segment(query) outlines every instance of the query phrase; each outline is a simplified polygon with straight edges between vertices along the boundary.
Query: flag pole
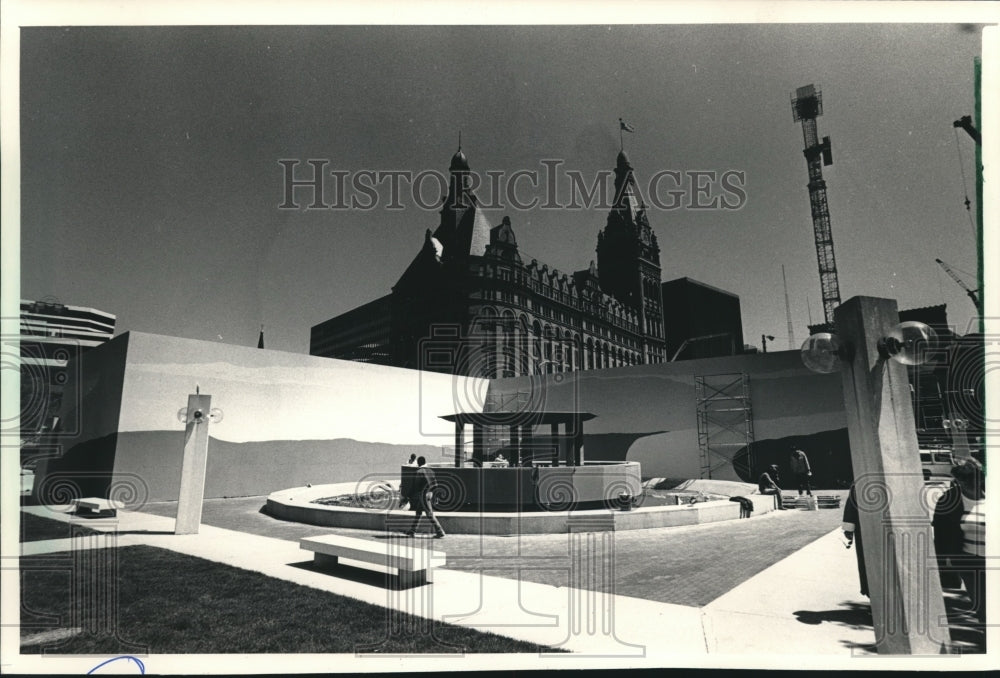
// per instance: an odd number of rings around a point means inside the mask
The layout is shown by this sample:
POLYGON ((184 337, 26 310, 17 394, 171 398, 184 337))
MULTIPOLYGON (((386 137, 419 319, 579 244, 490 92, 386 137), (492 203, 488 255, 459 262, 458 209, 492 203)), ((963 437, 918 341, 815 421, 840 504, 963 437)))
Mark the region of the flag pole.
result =
POLYGON ((619 118, 620 149, 623 153, 623 132, 624 128, 623 119, 619 118))

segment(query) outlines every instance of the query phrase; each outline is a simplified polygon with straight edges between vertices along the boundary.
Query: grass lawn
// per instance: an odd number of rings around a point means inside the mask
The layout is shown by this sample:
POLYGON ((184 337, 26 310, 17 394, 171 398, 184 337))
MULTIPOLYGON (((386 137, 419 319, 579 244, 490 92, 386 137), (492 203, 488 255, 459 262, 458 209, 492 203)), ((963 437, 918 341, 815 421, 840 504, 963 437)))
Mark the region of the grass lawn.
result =
POLYGON ((76 524, 72 525, 59 520, 44 518, 30 513, 20 512, 21 526, 21 542, 28 542, 57 539, 67 539, 74 535, 93 534, 99 532, 90 528, 76 524))
MULTIPOLYGON (((215 562, 145 545, 117 548, 118 636, 85 632, 47 644, 32 642, 22 645, 22 653, 53 652, 63 654, 113 653, 436 653, 536 653, 553 649, 492 634, 430 621, 215 562)), ((60 617, 64 629, 81 617, 70 610, 70 571, 40 570, 44 556, 22 557, 22 609, 60 617)), ((41 632, 52 632, 54 627, 21 628, 22 641, 41 632)))

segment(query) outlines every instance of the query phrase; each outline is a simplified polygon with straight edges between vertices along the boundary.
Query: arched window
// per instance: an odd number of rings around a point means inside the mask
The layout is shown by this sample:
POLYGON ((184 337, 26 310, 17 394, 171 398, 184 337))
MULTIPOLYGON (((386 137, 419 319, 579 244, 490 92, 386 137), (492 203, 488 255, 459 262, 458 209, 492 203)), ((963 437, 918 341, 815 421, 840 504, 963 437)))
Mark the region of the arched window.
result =
POLYGON ((532 324, 531 328, 529 365, 532 374, 540 373, 540 363, 542 359, 542 330, 539 322, 536 319, 532 324))

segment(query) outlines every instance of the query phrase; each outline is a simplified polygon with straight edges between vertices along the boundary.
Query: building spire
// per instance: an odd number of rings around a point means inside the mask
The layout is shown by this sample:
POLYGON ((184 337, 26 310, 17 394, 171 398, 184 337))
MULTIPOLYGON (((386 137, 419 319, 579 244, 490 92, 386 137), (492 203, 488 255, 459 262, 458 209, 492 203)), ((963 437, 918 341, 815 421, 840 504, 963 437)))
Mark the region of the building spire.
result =
POLYGON ((625 132, 634 133, 634 127, 625 122, 622 118, 619 118, 620 146, 620 152, 624 153, 623 140, 623 133, 625 132))
POLYGON ((257 349, 264 349, 264 326, 262 323, 260 326, 260 331, 259 335, 257 349))

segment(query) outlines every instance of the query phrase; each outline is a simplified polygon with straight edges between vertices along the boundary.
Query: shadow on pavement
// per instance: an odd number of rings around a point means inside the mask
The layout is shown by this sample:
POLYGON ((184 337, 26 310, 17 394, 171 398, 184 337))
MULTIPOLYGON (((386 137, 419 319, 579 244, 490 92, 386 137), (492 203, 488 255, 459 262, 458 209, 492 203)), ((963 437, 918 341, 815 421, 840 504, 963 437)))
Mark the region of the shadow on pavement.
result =
MULTIPOLYGON (((968 610, 969 602, 962 592, 945 591, 944 600, 951 640, 950 654, 980 654, 986 652, 985 627, 977 622, 976 617, 968 610)), ((799 622, 812 625, 817 625, 826 622, 848 626, 855 629, 873 628, 870 605, 859 603, 847 603, 836 609, 817 611, 801 610, 794 613, 799 622)), ((876 652, 875 645, 850 642, 844 642, 845 646, 863 653, 876 652)))
POLYGON ((874 628, 869 604, 853 603, 845 603, 839 608, 835 609, 818 611, 801 610, 794 613, 798 622, 813 625, 817 625, 826 622, 849 626, 855 629, 874 628))
POLYGON ((289 566, 304 570, 325 574, 330 576, 349 581, 379 588, 393 590, 402 590, 397 577, 388 573, 339 563, 331 566, 317 567, 313 560, 294 563, 288 563, 289 566))

